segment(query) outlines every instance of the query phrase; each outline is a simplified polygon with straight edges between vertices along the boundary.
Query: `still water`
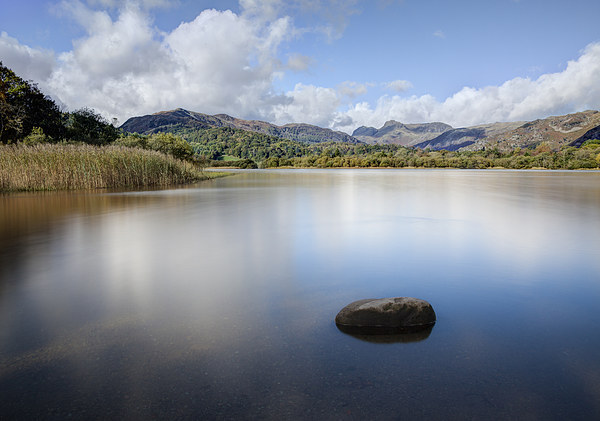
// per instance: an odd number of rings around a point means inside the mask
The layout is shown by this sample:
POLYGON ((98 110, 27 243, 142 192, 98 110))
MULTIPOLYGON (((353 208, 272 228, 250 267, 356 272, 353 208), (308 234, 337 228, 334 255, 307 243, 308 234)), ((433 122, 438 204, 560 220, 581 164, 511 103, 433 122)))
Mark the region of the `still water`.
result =
POLYGON ((148 192, 15 194, 0 196, 0 419, 557 419, 600 419, 600 172, 415 170, 250 171, 185 188, 148 192), (338 332, 333 320, 339 310, 354 299, 411 296, 430 301, 439 318, 429 336, 370 341, 338 332))

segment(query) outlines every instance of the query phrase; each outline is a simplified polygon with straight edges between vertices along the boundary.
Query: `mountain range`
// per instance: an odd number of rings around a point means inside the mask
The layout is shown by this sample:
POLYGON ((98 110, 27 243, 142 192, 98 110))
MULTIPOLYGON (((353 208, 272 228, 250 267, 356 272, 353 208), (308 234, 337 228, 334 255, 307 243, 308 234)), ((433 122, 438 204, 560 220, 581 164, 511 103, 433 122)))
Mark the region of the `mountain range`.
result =
POLYGON ((326 141, 360 143, 356 138, 342 132, 303 123, 294 123, 278 126, 264 121, 239 119, 225 114, 208 115, 179 108, 171 111, 163 111, 148 115, 128 119, 121 127, 124 131, 133 133, 148 134, 164 131, 177 127, 194 128, 203 128, 226 127, 255 132, 291 140, 315 143, 326 141))
POLYGON ((544 141, 551 147, 556 148, 566 145, 579 146, 586 140, 600 137, 600 112, 592 110, 527 122, 500 122, 461 128, 456 128, 441 122, 414 124, 405 124, 392 120, 385 123, 380 129, 362 126, 356 129, 351 136, 342 132, 303 123, 295 123, 279 126, 263 121, 238 119, 225 114, 210 115, 179 109, 159 112, 149 115, 130 118, 120 127, 126 132, 148 134, 181 128, 200 129, 219 127, 227 127, 265 134, 291 140, 315 143, 329 141, 355 143, 382 144, 397 144, 405 146, 436 150, 456 150, 460 149, 475 150, 493 147, 503 150, 535 147, 544 141))
POLYGON ((365 143, 398 144, 405 146, 413 146, 417 144, 431 140, 448 131, 454 129, 449 125, 444 123, 438 122, 422 124, 405 124, 392 120, 386 122, 382 128, 378 129, 371 127, 362 126, 353 131, 352 136, 365 143))

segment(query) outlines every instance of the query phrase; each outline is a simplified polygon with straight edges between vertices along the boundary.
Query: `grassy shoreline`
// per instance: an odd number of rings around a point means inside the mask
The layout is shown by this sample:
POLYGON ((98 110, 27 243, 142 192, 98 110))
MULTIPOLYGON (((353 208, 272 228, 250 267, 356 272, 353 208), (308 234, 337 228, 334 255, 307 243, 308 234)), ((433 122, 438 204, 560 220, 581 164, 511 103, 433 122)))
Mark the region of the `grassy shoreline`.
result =
POLYGON ((0 145, 0 192, 35 191, 89 189, 122 188, 165 187, 171 185, 191 183, 221 176, 214 173, 208 174, 191 163, 182 161, 159 152, 121 146, 108 146, 100 147, 88 145, 42 144, 33 146, 15 145, 0 145))

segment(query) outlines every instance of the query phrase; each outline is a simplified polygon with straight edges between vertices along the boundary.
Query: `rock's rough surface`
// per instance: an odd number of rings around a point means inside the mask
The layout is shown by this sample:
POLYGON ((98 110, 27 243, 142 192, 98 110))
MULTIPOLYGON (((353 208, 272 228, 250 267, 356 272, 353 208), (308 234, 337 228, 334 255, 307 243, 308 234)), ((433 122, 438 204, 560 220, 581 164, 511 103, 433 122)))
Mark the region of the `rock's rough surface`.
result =
POLYGON ((345 307, 336 315, 335 322, 341 330, 348 333, 377 334, 386 334, 400 332, 413 332, 430 328, 435 324, 436 316, 432 307, 427 301, 409 297, 396 297, 394 298, 372 299, 365 299, 353 302, 345 307))

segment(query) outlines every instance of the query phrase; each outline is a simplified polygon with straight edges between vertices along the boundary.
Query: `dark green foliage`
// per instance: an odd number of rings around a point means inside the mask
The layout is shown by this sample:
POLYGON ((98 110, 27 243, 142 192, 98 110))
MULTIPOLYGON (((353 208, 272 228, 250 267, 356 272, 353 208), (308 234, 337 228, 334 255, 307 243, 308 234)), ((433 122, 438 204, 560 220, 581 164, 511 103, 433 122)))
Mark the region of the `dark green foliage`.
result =
POLYGON ((40 133, 44 135, 43 142, 56 142, 66 140, 96 145, 105 145, 113 142, 120 135, 120 130, 114 127, 92 109, 86 108, 70 113, 62 113, 54 101, 42 93, 33 82, 25 81, 0 62, 0 141, 4 143, 17 142, 27 138, 29 143, 38 143, 42 140, 40 133), (32 133, 35 127, 42 131, 32 133), (30 138, 31 133, 37 137, 30 138))
POLYGON ((94 145, 105 145, 113 142, 119 137, 120 131, 109 123, 100 115, 93 110, 88 108, 84 108, 69 114, 67 122, 68 135, 70 139, 81 142, 94 145))
POLYGON ((215 161, 225 155, 230 155, 244 159, 250 159, 254 161, 261 161, 271 156, 283 157, 302 156, 309 152, 309 147, 305 143, 283 139, 263 134, 231 128, 192 129, 180 127, 173 127, 172 132, 182 137, 191 144, 196 154, 205 156, 215 161))
POLYGON ((192 129, 173 126, 172 130, 190 142, 196 154, 208 157, 214 166, 237 166, 230 161, 217 161, 224 156, 228 155, 257 162, 264 168, 289 167, 317 167, 322 168, 363 167, 402 168, 406 167, 483 169, 498 167, 514 169, 546 168, 559 169, 598 168, 600 161, 594 141, 585 142, 588 146, 582 148, 566 147, 556 152, 543 143, 534 149, 517 149, 507 152, 494 148, 478 151, 435 151, 404 147, 391 144, 382 145, 354 144, 342 142, 306 143, 287 140, 262 134, 229 128, 192 129))
POLYGON ((176 158, 184 160, 190 160, 194 154, 193 148, 182 138, 171 133, 158 133, 150 136, 148 142, 150 149, 162 152, 175 157, 176 158))
POLYGON ((592 139, 585 141, 582 145, 582 147, 588 147, 595 148, 600 147, 600 139, 592 139))
POLYGON ((134 134, 127 134, 126 136, 122 136, 114 142, 118 145, 134 148, 149 149, 148 136, 136 134, 135 132, 134 134))
POLYGON ((158 151, 172 156, 178 159, 189 161, 194 160, 194 150, 190 144, 180 137, 170 133, 157 133, 149 136, 135 134, 131 134, 119 138, 116 142, 118 145, 158 151))
POLYGON ((33 82, 25 81, 0 62, 0 142, 5 143, 18 141, 29 135, 34 127, 40 127, 46 135, 54 139, 60 139, 64 134, 64 126, 63 115, 53 100, 43 94, 33 82))

